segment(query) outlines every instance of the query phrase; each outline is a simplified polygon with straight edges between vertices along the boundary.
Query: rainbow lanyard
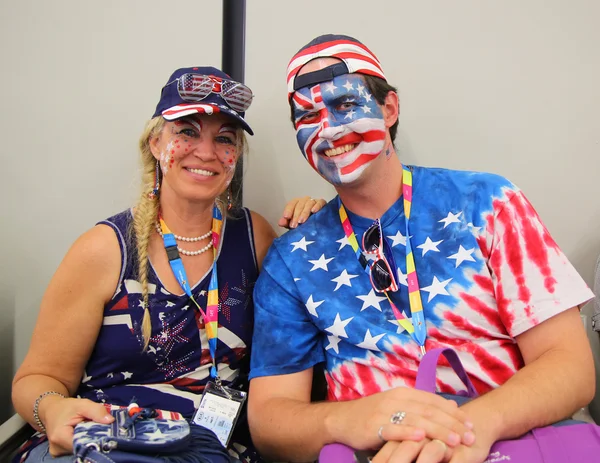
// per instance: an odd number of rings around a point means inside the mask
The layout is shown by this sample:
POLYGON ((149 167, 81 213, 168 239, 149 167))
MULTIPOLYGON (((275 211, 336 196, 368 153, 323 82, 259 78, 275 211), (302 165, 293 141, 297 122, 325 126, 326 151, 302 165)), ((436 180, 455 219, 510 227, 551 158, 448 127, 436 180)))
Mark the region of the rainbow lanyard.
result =
POLYGON ((191 289, 184 266, 179 253, 174 235, 169 229, 161 216, 160 219, 160 225, 162 230, 164 245, 171 268, 180 286, 198 308, 204 318, 206 331, 212 363, 210 371, 210 376, 219 382, 216 360, 216 351, 218 335, 218 292, 217 259, 223 221, 221 212, 215 203, 213 210, 212 229, 213 251, 213 256, 212 273, 209 285, 206 313, 200 306, 192 295, 191 289))
MULTIPOLYGON (((406 318, 390 298, 387 291, 384 292, 393 310, 397 323, 406 330, 420 347, 423 354, 425 353, 425 342, 427 334, 419 286, 409 232, 409 222, 412 200, 412 173, 407 167, 403 165, 403 184, 402 188, 405 217, 406 255, 407 277, 409 296, 409 304, 412 315, 412 322, 406 318)), ((371 271, 371 267, 359 247, 357 239, 345 209, 338 196, 340 220, 347 239, 354 251, 359 262, 368 275, 371 271)))

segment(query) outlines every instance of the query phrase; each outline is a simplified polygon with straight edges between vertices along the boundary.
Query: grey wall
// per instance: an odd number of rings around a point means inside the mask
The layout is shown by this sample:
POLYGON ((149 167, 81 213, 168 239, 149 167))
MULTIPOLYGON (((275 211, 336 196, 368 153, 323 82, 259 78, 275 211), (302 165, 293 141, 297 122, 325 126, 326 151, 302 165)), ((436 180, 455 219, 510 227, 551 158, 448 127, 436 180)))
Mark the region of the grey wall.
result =
POLYGON ((210 9, 211 21, 199 25, 198 19, 206 13, 207 2, 174 3, 157 0, 105 0, 98 2, 71 0, 3 0, 0 4, 0 43, 2 58, 0 81, 0 99, 3 109, 0 115, 1 141, 0 148, 4 175, 0 184, 2 225, 0 283, 0 350, 0 423, 10 412, 9 390, 13 373, 25 356, 43 292, 60 261, 76 237, 99 221, 130 206, 138 194, 138 162, 137 141, 146 121, 152 116, 162 87, 173 70, 178 67, 205 64, 221 65, 221 4, 216 1, 210 9))
MULTIPOLYGON (((334 191, 309 168, 296 146, 286 104, 285 71, 288 60, 295 51, 320 32, 350 33, 366 43, 378 56, 390 81, 399 86, 401 102, 400 132, 397 142, 402 160, 425 165, 492 171, 505 175, 524 189, 556 239, 589 283, 600 246, 600 215, 598 177, 600 170, 600 30, 597 26, 600 4, 593 0, 425 1, 394 0, 363 2, 356 0, 248 0, 246 78, 257 97, 247 116, 255 131, 246 168, 245 203, 275 223, 286 200, 302 194, 331 198, 334 191)), ((0 76, 2 181, 0 299, 0 422, 9 414, 10 378, 25 355, 44 289, 71 242, 96 222, 131 205, 137 194, 137 139, 170 72, 177 67, 198 64, 220 64, 221 30, 221 2, 206 0, 182 3, 153 0, 106 0, 99 2, 72 0, 0 0, 0 45, 2 64, 0 76)))

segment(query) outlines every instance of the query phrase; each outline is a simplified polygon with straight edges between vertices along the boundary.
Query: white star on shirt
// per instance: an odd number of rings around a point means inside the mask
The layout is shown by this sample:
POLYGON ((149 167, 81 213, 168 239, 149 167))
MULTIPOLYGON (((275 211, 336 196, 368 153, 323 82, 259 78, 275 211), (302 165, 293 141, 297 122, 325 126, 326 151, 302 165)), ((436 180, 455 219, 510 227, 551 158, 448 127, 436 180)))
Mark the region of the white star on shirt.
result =
POLYGON ((346 84, 343 85, 343 87, 347 89, 349 91, 353 89, 353 85, 348 81, 350 80, 347 80, 346 84))
POLYGON ((445 288, 452 279, 448 279, 441 282, 434 275, 433 280, 431 285, 420 289, 429 293, 428 302, 430 302, 435 296, 440 295, 450 295, 445 288))
POLYGON ((300 278, 294 278, 294 282, 300 281, 302 279, 300 278))
POLYGON ((458 252, 448 257, 448 259, 456 259, 455 269, 464 261, 468 261, 473 262, 477 261, 471 256, 475 250, 474 248, 467 250, 460 245, 459 244, 459 248, 458 252))
POLYGON ((444 227, 442 228, 446 228, 449 224, 454 223, 459 223, 460 221, 459 217, 462 215, 462 211, 454 215, 451 211, 448 213, 447 217, 438 221, 438 222, 442 222, 444 223, 444 227))
POLYGON ((341 320, 339 312, 336 315, 333 325, 332 325, 324 330, 336 336, 342 338, 340 337, 346 338, 348 337, 346 333, 345 328, 348 324, 354 317, 351 317, 345 320, 341 320))
POLYGON ((397 283, 406 286, 408 286, 407 275, 403 273, 401 269, 398 266, 397 271, 397 283))
POLYGON ((474 234, 479 234, 482 227, 477 227, 473 225, 474 224, 470 222, 466 225, 473 230, 474 234))
POLYGON ((302 239, 296 242, 290 243, 293 247, 292 251, 290 252, 293 252, 298 249, 303 249, 301 250, 307 251, 307 246, 314 243, 314 241, 307 241, 303 235, 302 239))
POLYGON ((350 110, 344 117, 344 119, 348 119, 352 120, 355 114, 355 112, 354 110, 350 110))
POLYGON ((394 247, 399 244, 406 246, 406 237, 398 230, 396 234, 397 235, 387 236, 388 239, 392 240, 392 244, 391 247, 394 247))
POLYGON ((132 377, 132 373, 127 371, 123 372, 120 372, 123 374, 124 378, 124 379, 128 379, 132 377))
POLYGON ((165 316, 164 312, 159 312, 158 317, 161 322, 165 317, 165 316))
POLYGON ((351 247, 351 245, 349 241, 347 236, 344 236, 344 237, 338 240, 335 241, 338 243, 340 243, 340 247, 339 247, 338 251, 342 249, 343 247, 347 245, 351 247))
POLYGON ((173 302, 169 301, 167 301, 166 305, 166 309, 167 308, 175 306, 175 304, 173 302))
POLYGON ((359 83, 357 86, 358 93, 362 96, 363 92, 365 87, 363 86, 359 83))
POLYGON ((364 96, 367 102, 370 102, 371 100, 371 94, 369 92, 365 92, 364 96))
POLYGON ((443 240, 437 241, 438 242, 434 242, 429 238, 431 237, 427 237, 425 242, 422 244, 417 246, 417 248, 422 249, 422 256, 423 256, 429 251, 433 251, 440 252, 438 248, 437 247, 439 244, 443 242, 443 240))
POLYGON ((352 287, 351 281, 349 281, 353 278, 355 278, 359 275, 354 275, 350 274, 349 275, 345 268, 341 274, 337 277, 331 280, 331 281, 336 282, 336 286, 334 290, 335 291, 336 291, 343 285, 350 287, 352 287))
POLYGON ((91 375, 87 375, 86 371, 84 370, 83 378, 82 379, 82 383, 85 383, 92 379, 92 377, 91 375))
POLYGON ((114 373, 111 372, 107 374, 108 379, 109 378, 113 378, 114 377, 114 373))
POLYGON ((164 433, 158 428, 156 430, 150 433, 151 432, 144 433, 144 437, 145 436, 150 440, 156 440, 160 439, 164 437, 164 433))
POLYGON ((367 329, 364 339, 361 343, 357 344, 357 348, 358 347, 370 350, 380 351, 376 344, 386 334, 384 333, 376 336, 372 336, 369 329, 367 329))
POLYGON ((322 254, 320 258, 317 260, 309 260, 307 261, 314 265, 313 266, 310 271, 312 272, 313 271, 317 269, 322 269, 326 271, 328 271, 328 266, 327 268, 328 263, 334 259, 333 257, 331 258, 325 258, 325 254, 322 254))
POLYGON ((149 345, 148 348, 149 352, 152 353, 156 354, 157 350, 156 348, 155 348, 151 345, 149 345))
POLYGON ((144 308, 145 307, 143 299, 141 299, 138 304, 138 307, 144 308))
POLYGON ((319 307, 324 301, 325 300, 319 301, 314 301, 312 295, 310 295, 305 305, 309 313, 317 318, 318 318, 318 313, 317 315, 316 308, 319 307))
POLYGON ((363 110, 364 114, 370 114, 371 112, 371 108, 369 106, 365 105, 361 106, 360 108, 363 110))
POLYGON ((340 338, 334 335, 329 335, 327 336, 329 343, 325 349, 327 350, 332 349, 337 353, 339 354, 339 349, 338 345, 341 340, 340 338))
POLYGON ((205 290, 201 290, 199 293, 200 296, 202 296, 206 295, 207 291, 205 290))
POLYGON ((361 312, 367 308, 372 307, 376 309, 381 312, 382 310, 380 304, 381 301, 386 300, 386 297, 380 297, 376 295, 373 289, 371 289, 368 295, 360 295, 355 297, 359 299, 364 302, 361 309, 361 312))
POLYGON ((184 311, 187 311, 189 307, 189 305, 187 305, 181 308, 183 309, 180 310, 184 311))
POLYGON ((325 92, 326 90, 332 94, 334 94, 337 88, 332 81, 326 84, 325 92))

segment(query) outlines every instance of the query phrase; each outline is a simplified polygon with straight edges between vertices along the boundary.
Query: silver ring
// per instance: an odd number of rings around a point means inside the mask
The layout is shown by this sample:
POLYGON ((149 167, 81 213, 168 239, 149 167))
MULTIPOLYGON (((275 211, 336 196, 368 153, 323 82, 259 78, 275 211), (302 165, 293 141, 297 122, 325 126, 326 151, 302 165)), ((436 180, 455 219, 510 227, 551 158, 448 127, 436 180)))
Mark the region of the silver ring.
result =
POLYGON ((406 412, 402 411, 400 411, 395 413, 391 416, 390 421, 393 424, 401 424, 404 419, 406 416, 406 412))
POLYGON ((382 431, 384 427, 385 426, 381 426, 378 430, 378 432, 377 433, 380 440, 385 443, 387 441, 383 438, 382 434, 382 431))

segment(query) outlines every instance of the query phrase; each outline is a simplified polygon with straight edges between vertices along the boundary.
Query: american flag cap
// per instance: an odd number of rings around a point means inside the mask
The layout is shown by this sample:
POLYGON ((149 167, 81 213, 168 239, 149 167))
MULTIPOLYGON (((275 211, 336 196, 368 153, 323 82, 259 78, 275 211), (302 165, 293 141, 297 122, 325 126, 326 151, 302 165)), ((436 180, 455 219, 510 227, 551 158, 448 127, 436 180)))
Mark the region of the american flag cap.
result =
POLYGON ((380 63, 378 59, 366 46, 356 39, 350 36, 342 35, 326 34, 315 38, 303 47, 293 56, 288 65, 287 74, 288 100, 295 90, 294 83, 297 75, 304 65, 317 58, 330 57, 340 59, 345 65, 349 74, 354 73, 358 73, 378 77, 387 81, 380 63))
POLYGON ((161 91, 161 95, 155 111, 152 117, 162 116, 166 121, 172 121, 195 113, 208 114, 223 113, 232 117, 241 125, 243 129, 251 135, 254 135, 252 130, 244 118, 246 112, 234 110, 228 102, 222 97, 221 93, 211 92, 204 98, 196 102, 186 101, 180 94, 178 90, 177 79, 186 74, 192 74, 210 76, 220 79, 228 80, 232 80, 230 76, 215 67, 198 67, 181 68, 174 71, 161 91))

